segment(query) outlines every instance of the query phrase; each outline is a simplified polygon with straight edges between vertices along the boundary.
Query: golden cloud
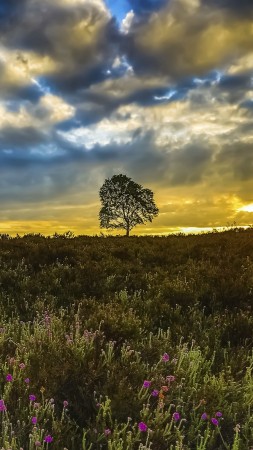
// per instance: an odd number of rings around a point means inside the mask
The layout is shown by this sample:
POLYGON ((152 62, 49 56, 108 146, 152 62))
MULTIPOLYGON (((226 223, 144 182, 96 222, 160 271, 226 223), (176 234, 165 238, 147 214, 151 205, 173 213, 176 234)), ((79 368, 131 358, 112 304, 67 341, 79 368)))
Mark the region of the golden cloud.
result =
POLYGON ((147 23, 133 24, 131 36, 132 42, 129 53, 137 69, 144 68, 177 77, 204 73, 219 66, 225 66, 235 59, 253 50, 253 21, 251 17, 236 16, 222 10, 199 6, 199 2, 194 2, 195 7, 191 7, 190 2, 174 0, 168 8, 152 15, 147 23))

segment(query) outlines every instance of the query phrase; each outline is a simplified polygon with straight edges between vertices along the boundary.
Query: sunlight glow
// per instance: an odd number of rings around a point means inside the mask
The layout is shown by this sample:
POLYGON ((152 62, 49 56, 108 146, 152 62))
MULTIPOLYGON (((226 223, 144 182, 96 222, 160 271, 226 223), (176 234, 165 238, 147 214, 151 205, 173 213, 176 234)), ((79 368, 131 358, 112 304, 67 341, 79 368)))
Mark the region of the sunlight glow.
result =
POLYGON ((238 209, 238 211, 249 212, 253 212, 253 203, 247 205, 245 205, 242 207, 238 209))

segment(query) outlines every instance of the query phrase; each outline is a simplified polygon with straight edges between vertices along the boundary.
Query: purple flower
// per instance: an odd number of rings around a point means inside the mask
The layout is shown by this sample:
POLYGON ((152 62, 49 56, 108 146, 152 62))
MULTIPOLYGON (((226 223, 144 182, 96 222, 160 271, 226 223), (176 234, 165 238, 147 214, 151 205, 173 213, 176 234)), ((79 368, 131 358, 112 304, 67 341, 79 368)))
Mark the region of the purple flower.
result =
POLYGON ((159 393, 160 392, 156 389, 152 391, 151 395, 155 397, 157 397, 159 393))
POLYGON ((37 417, 33 416, 35 417, 32 417, 31 421, 33 425, 34 423, 34 426, 37 422, 37 417))
POLYGON ((143 387, 148 388, 150 387, 151 383, 150 381, 146 380, 144 380, 143 385, 143 387))
POLYGON ((63 407, 66 408, 68 407, 68 402, 69 401, 65 400, 63 402, 63 407))
POLYGON ((166 381, 171 382, 175 381, 175 376, 171 375, 170 375, 166 377, 166 381))
POLYGON ((203 420, 207 420, 208 417, 206 413, 204 412, 201 416, 202 421, 203 420))
POLYGON ((169 355, 166 353, 164 353, 162 357, 162 361, 166 362, 169 361, 169 355))
POLYGON ((138 425, 139 430, 143 432, 146 432, 148 427, 147 426, 144 422, 140 422, 138 425))
POLYGON ((6 377, 6 381, 8 382, 12 382, 13 380, 13 378, 11 374, 7 374, 6 377))
POLYGON ((27 378, 24 380, 26 384, 29 384, 30 383, 30 379, 28 378, 27 378))
POLYGON ((180 414, 177 412, 175 412, 172 417, 173 417, 174 421, 178 421, 180 418, 180 414))
POLYGON ((107 436, 111 434, 111 430, 108 428, 104 430, 105 437, 106 436, 107 436))
POLYGON ((3 399, 1 399, 0 402, 0 411, 6 411, 6 409, 7 409, 3 399))
POLYGON ((36 396, 32 394, 30 395, 29 396, 29 400, 32 402, 36 400, 36 396))
POLYGON ((25 368, 25 364, 24 363, 20 363, 19 366, 19 368, 23 370, 25 368))
POLYGON ((216 412, 215 416, 218 417, 222 417, 222 413, 219 411, 217 412, 216 412))
POLYGON ((50 435, 46 435, 48 436, 45 436, 44 442, 49 443, 51 443, 53 441, 53 437, 50 435))
POLYGON ((218 420, 215 418, 211 418, 211 421, 213 425, 218 426, 218 420))

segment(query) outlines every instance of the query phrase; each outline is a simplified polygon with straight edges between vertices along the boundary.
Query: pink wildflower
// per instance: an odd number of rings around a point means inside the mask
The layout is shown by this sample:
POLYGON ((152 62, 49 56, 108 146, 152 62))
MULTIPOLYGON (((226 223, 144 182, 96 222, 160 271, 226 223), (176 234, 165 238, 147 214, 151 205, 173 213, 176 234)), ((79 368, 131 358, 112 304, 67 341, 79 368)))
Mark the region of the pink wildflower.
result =
POLYGON ((162 361, 167 362, 169 361, 169 355, 166 353, 164 353, 162 357, 162 361))
POLYGON ((156 389, 152 391, 151 394, 153 397, 157 397, 159 393, 160 392, 156 389))
POLYGON ((143 432, 146 432, 148 427, 147 426, 144 422, 140 422, 138 425, 139 430, 143 432))
POLYGON ((0 411, 6 411, 6 409, 7 409, 3 399, 1 399, 0 402, 0 411))
POLYGON ((171 382, 175 381, 175 376, 171 375, 170 375, 166 377, 166 381, 171 382))
POLYGON ((173 417, 174 421, 178 421, 180 418, 180 414, 177 412, 176 411, 173 415, 173 417))

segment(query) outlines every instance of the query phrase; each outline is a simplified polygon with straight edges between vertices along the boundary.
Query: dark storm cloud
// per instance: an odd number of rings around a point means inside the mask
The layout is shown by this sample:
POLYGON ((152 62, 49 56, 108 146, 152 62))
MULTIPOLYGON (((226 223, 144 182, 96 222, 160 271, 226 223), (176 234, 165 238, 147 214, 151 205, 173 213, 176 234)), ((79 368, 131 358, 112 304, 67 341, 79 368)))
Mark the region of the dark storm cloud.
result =
POLYGON ((32 146, 40 144, 46 140, 47 142, 47 135, 38 129, 31 126, 19 128, 11 127, 13 126, 9 126, 2 129, 0 135, 0 153, 2 149, 7 150, 11 150, 14 148, 23 148, 25 152, 26 147, 32 146))
POLYGON ((19 14, 21 14, 24 8, 28 1, 29 0, 1 0, 0 7, 0 23, 2 27, 3 26, 7 23, 5 22, 8 21, 19 14))
POLYGON ((227 102, 232 103, 236 103, 238 104, 243 101, 245 94, 252 89, 252 78, 251 74, 247 72, 246 74, 244 73, 237 75, 226 75, 222 76, 217 86, 217 93, 219 96, 219 92, 226 94, 226 98, 227 102))
POLYGON ((237 142, 223 146, 216 158, 215 165, 220 174, 224 177, 225 176, 232 178, 234 180, 242 182, 244 181, 253 180, 253 147, 251 143, 246 143, 238 141, 237 142))
MULTIPOLYGON (((240 105, 241 108, 244 108, 248 110, 252 115, 253 111, 253 100, 245 100, 247 101, 243 101, 240 105)), ((252 130, 253 125, 251 122, 249 130, 248 131, 252 130)))
MULTIPOLYGON (((208 150, 202 147, 190 146, 167 154, 155 144, 153 132, 145 133, 138 129, 129 143, 121 144, 113 142, 104 146, 97 144, 90 150, 82 146, 69 142, 61 136, 52 132, 51 136, 40 136, 41 141, 38 145, 39 137, 35 134, 34 138, 35 148, 30 141, 30 147, 24 146, 0 151, 0 199, 6 202, 17 198, 29 201, 34 201, 54 197, 73 188, 78 179, 96 167, 114 173, 119 164, 126 171, 144 182, 155 182, 159 179, 159 185, 186 185, 200 182, 210 157, 208 150)), ((7 129, 4 134, 7 142, 11 130, 7 129)), ((24 139, 21 133, 20 140, 24 139)), ((18 140, 18 132, 15 136, 18 140)))
POLYGON ((56 67, 51 70, 42 74, 46 84, 59 94, 79 89, 85 86, 101 81, 106 78, 106 70, 111 64, 117 53, 117 47, 120 36, 115 20, 106 15, 105 11, 99 8, 92 2, 67 6, 59 3, 25 0, 11 3, 10 7, 6 1, 2 9, 2 13, 0 21, 0 42, 10 49, 18 49, 22 58, 22 51, 27 52, 23 62, 29 69, 29 52, 34 52, 38 55, 50 57, 56 67))
POLYGON ((225 67, 241 55, 244 55, 253 50, 253 33, 251 17, 231 14, 225 9, 211 7, 199 6, 186 0, 172 0, 167 6, 150 17, 145 21, 133 21, 129 33, 125 36, 124 50, 137 73, 167 74, 176 80, 189 76, 200 76, 218 67, 225 67))
POLYGON ((202 4, 205 6, 208 6, 213 8, 217 7, 218 8, 225 9, 230 12, 238 15, 244 15, 253 14, 253 4, 252 0, 202 0, 202 4))
POLYGON ((65 131, 81 125, 86 126, 96 123, 105 118, 109 118, 111 114, 121 106, 135 103, 136 104, 143 107, 147 107, 170 101, 177 100, 176 95, 170 99, 165 97, 169 89, 167 85, 165 86, 146 88, 140 88, 126 94, 123 91, 122 94, 116 97, 113 93, 109 94, 105 92, 92 92, 88 90, 71 99, 69 100, 76 105, 76 111, 75 115, 72 119, 64 121, 58 124, 57 128, 65 131), (79 103, 81 99, 83 103, 79 103))

